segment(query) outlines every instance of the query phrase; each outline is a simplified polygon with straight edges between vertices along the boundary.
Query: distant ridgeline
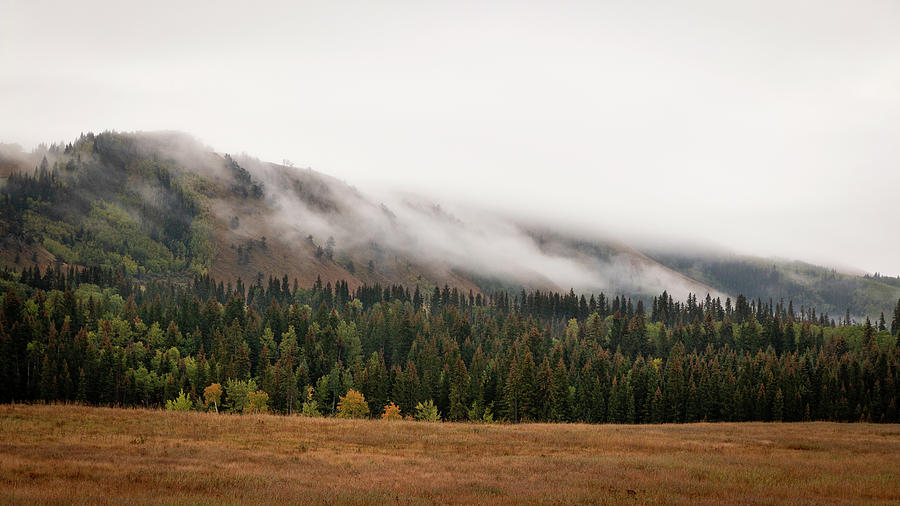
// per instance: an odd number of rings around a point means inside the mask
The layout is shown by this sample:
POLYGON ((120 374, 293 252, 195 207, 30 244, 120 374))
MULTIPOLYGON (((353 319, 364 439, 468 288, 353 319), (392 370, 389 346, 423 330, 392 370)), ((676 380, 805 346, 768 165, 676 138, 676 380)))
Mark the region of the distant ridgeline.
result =
POLYGON ((379 416, 391 401, 405 416, 413 415, 418 404, 432 401, 444 420, 570 421, 626 423, 765 420, 774 421, 822 420, 900 422, 900 300, 891 321, 837 322, 811 308, 794 308, 792 304, 690 297, 682 303, 664 293, 648 302, 625 299, 541 292, 476 295, 447 288, 424 294, 401 287, 363 286, 351 293, 346 283, 301 287, 285 278, 261 278, 250 286, 221 284, 199 274, 186 284, 162 280, 136 283, 126 269, 97 268, 0 270, 0 399, 4 401, 73 401, 100 405, 159 406, 178 397, 171 407, 246 410, 249 392, 256 410, 331 415, 351 389, 362 393, 371 416, 379 416), (225 386, 221 404, 209 402, 212 384, 225 386))

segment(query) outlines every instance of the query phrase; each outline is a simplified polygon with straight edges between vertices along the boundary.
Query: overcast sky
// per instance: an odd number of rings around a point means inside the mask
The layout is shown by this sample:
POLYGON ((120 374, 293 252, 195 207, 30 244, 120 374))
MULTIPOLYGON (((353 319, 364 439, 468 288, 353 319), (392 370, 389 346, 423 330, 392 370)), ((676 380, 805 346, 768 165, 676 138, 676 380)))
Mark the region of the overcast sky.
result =
POLYGON ((248 153, 272 161, 288 160, 331 174, 359 187, 404 188, 447 199, 482 203, 505 211, 544 217, 616 236, 655 238, 663 243, 703 241, 748 254, 774 255, 897 275, 900 269, 900 1, 723 1, 371 2, 80 1, 0 0, 0 142, 18 142, 28 149, 42 141, 72 141, 81 131, 174 129, 189 132, 217 150, 248 153))

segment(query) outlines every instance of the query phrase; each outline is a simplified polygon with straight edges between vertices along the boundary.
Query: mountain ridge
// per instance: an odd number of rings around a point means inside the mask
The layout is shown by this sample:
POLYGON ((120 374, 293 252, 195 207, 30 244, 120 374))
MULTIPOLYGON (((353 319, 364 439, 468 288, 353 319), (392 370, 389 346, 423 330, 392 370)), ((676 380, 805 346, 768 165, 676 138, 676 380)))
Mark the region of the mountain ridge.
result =
POLYGON ((447 285, 475 294, 498 288, 617 293, 647 297, 666 291, 683 297, 690 293, 724 298, 738 295, 783 298, 841 315, 847 310, 856 317, 888 311, 900 294, 900 284, 832 271, 834 280, 827 280, 827 270, 810 264, 779 262, 747 256, 725 258, 699 253, 689 255, 641 249, 618 240, 590 240, 591 233, 562 232, 469 209, 450 209, 424 199, 407 197, 390 202, 376 200, 344 182, 321 172, 265 162, 247 156, 216 153, 190 137, 176 132, 130 133, 85 134, 71 144, 47 146, 27 154, 9 145, 0 145, 0 178, 4 200, 4 217, 0 223, 0 264, 12 267, 50 264, 123 266, 136 275, 180 277, 206 273, 220 280, 253 282, 261 275, 285 275, 305 285, 345 281, 351 286, 396 284, 426 290, 447 285), (775 275, 760 266, 773 262, 775 275))

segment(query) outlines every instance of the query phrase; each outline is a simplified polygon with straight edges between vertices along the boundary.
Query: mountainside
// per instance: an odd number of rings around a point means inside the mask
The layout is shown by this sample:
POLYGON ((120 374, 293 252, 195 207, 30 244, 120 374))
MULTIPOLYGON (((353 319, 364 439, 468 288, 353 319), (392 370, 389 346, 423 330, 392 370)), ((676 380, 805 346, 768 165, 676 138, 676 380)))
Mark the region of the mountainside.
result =
POLYGON ((347 280, 350 285, 399 283, 403 285, 448 283, 461 288, 477 289, 470 281, 436 264, 425 265, 376 243, 362 244, 349 239, 362 237, 363 225, 359 218, 369 214, 386 212, 340 182, 309 170, 295 170, 251 160, 238 160, 214 153, 180 134, 104 134, 83 136, 68 146, 51 146, 34 168, 25 164, 35 159, 5 152, 2 164, 10 177, 5 181, 2 226, 4 264, 21 266, 54 262, 73 265, 123 266, 129 274, 139 277, 186 277, 206 273, 218 279, 253 281, 260 274, 286 275, 308 285, 320 277, 323 282, 347 280))
POLYGON ((346 280, 351 288, 364 284, 419 286, 423 291, 446 285, 473 292, 528 289, 654 295, 666 290, 681 299, 689 293, 791 299, 837 315, 849 310, 854 316, 890 310, 900 294, 900 280, 854 276, 803 264, 779 264, 752 258, 717 258, 654 252, 649 256, 627 245, 572 236, 469 209, 449 211, 431 202, 409 196, 381 203, 340 181, 315 171, 265 163, 249 157, 218 154, 180 133, 107 133, 82 135, 76 142, 23 153, 8 145, 0 145, 0 184, 2 188, 0 227, 0 264, 11 267, 54 264, 119 267, 138 278, 188 278, 206 273, 219 280, 253 282, 260 276, 285 275, 308 287, 319 277, 323 283, 346 280))
POLYGON ((890 302, 900 299, 900 279, 876 275, 858 276, 798 261, 789 261, 738 256, 696 254, 690 255, 671 253, 652 253, 651 257, 669 267, 719 290, 728 293, 740 293, 749 298, 766 300, 777 297, 786 301, 790 300, 829 313, 834 317, 844 317, 848 311, 854 319, 869 314, 873 319, 883 314, 890 316, 890 302))

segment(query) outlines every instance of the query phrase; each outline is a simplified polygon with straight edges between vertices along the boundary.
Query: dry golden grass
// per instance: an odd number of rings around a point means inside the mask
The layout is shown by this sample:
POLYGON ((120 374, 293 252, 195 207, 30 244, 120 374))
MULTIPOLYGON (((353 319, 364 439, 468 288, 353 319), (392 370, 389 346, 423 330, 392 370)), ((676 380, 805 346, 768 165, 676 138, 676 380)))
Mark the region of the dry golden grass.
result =
POLYGON ((546 503, 582 504, 605 503, 900 503, 900 426, 886 425, 817 423, 795 424, 742 423, 645 426, 432 424, 401 421, 362 421, 271 416, 239 416, 66 406, 0 405, 0 503, 122 502, 205 503, 546 503))

